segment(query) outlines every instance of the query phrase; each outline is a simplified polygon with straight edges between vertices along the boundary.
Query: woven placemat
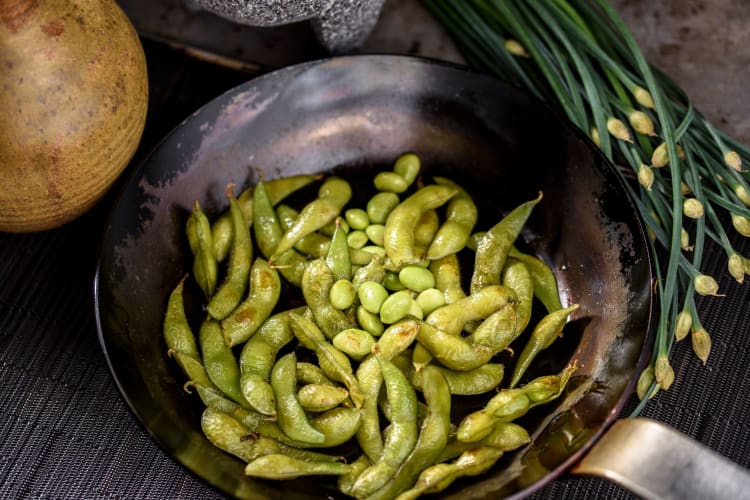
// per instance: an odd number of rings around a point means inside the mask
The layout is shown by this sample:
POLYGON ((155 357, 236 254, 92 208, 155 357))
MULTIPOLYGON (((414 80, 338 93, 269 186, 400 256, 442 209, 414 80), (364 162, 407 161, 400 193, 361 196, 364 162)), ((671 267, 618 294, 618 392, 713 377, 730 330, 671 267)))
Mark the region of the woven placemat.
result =
MULTIPOLYGON (((98 240, 112 199, 108 198, 88 214, 63 228, 30 235, 0 234, 0 498, 87 498, 168 499, 189 498, 216 499, 224 497, 162 452, 130 412, 117 391, 99 346, 94 317, 93 286, 98 240)), ((718 277, 725 298, 706 298, 698 301, 706 329, 713 335, 713 351, 706 367, 694 357, 688 340, 677 346, 672 361, 678 379, 669 391, 655 396, 643 414, 675 427, 745 467, 750 467, 750 394, 748 352, 750 348, 750 285, 737 285, 725 272, 726 257, 721 250, 708 244, 704 271, 718 277)), ((140 155, 183 118, 211 98, 250 76, 207 66, 157 44, 144 41, 151 68, 150 116, 140 155)), ((631 498, 630 493, 599 479, 565 476, 533 495, 538 499, 631 498)), ((750 256, 750 242, 736 238, 736 249, 750 256)), ((637 404, 633 398, 624 412, 629 413, 637 404)))

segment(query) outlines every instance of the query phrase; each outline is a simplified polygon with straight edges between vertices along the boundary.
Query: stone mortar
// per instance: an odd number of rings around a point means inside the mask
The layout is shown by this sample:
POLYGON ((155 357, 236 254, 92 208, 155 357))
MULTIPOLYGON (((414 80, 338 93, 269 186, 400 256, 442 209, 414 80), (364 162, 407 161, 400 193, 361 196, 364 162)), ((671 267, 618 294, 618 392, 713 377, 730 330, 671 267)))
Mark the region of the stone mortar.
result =
POLYGON ((255 26, 277 26, 306 20, 310 21, 321 44, 332 53, 347 52, 360 46, 374 28, 385 0, 187 0, 188 3, 238 23, 255 26))

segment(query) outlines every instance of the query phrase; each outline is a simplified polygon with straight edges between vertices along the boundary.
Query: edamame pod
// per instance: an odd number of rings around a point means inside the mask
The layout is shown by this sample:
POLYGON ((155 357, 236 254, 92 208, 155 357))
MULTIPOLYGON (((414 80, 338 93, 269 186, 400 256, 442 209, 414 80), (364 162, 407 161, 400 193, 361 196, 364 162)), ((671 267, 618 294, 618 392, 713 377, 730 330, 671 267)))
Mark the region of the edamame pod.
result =
POLYGON ((543 304, 549 313, 562 309, 556 278, 551 268, 539 258, 518 251, 515 247, 510 247, 509 256, 517 259, 523 262, 527 267, 533 280, 535 297, 543 304))
POLYGON ((331 177, 322 183, 317 199, 307 204, 301 211, 291 228, 286 231, 270 259, 274 260, 280 255, 293 247, 300 238, 321 228, 335 219, 351 198, 351 188, 348 182, 338 177, 331 177))
POLYGON ((185 276, 180 281, 170 294, 163 324, 163 336, 166 344, 169 351, 176 351, 193 357, 199 360, 200 356, 193 332, 192 332, 185 313, 183 296, 185 276))
POLYGON ((250 292, 246 299, 227 317, 220 322, 225 341, 230 347, 241 344, 250 338, 270 315, 279 300, 281 289, 281 282, 276 270, 270 267, 265 259, 257 258, 250 271, 250 292))
MULTIPOLYGON (((271 201, 264 183, 260 181, 255 187, 255 195, 253 199, 253 210, 255 239, 261 254, 269 260, 282 237, 283 231, 271 201)), ((294 285, 300 286, 302 275, 307 264, 306 258, 293 249, 291 249, 279 255, 271 267, 278 269, 281 275, 294 285)))
POLYGON ((240 388, 240 372, 237 362, 231 349, 225 342, 221 329, 220 323, 209 317, 202 323, 199 333, 199 340, 202 351, 202 357, 206 372, 213 383, 230 398, 242 405, 247 405, 240 388))
POLYGON ((566 323, 571 312, 575 311, 579 306, 577 303, 570 306, 548 314, 540 320, 533 330, 530 337, 523 350, 516 362, 510 384, 510 387, 515 387, 534 359, 541 351, 549 347, 561 333, 566 323))
POLYGON ((193 229, 188 231, 188 234, 193 233, 193 238, 189 237, 194 256, 193 269, 193 274, 196 281, 203 292, 206 298, 210 298, 214 291, 217 283, 218 275, 218 264, 214 255, 211 234, 210 224, 204 212, 201 210, 199 202, 196 200, 188 223, 188 227, 193 229))
POLYGON ((420 189, 400 203, 392 210, 385 221, 384 238, 384 248, 389 259, 399 268, 404 265, 418 263, 420 259, 415 250, 414 221, 420 219, 423 213, 433 210, 441 206, 458 192, 453 188, 437 185, 429 185, 420 189))
MULTIPOLYGON (((275 314, 265 321, 254 335, 246 342, 241 351, 239 359, 240 373, 241 373, 240 384, 243 395, 252 408, 265 415, 275 416, 275 398, 269 382, 271 371, 275 362, 278 352, 294 338, 288 322, 288 311, 275 314)), ((299 308, 296 312, 302 312, 304 308, 299 308)))
POLYGON ((334 282, 334 278, 330 269, 324 259, 316 259, 309 263, 303 275, 301 284, 302 292, 309 309, 312 313, 316 323, 328 339, 332 339, 338 333, 343 330, 356 327, 355 323, 342 311, 335 308, 330 301, 330 292, 334 282))
POLYGON ((421 472, 427 467, 433 464, 447 444, 450 427, 451 395, 447 382, 440 371, 436 367, 428 366, 423 370, 423 392, 428 408, 427 415, 422 423, 417 442, 414 448, 395 473, 385 485, 368 497, 371 500, 388 500, 411 487, 421 472))
POLYGON ((356 434, 357 441, 360 447, 371 462, 378 461, 383 451, 383 439, 381 433, 378 406, 378 399, 383 381, 381 371, 378 363, 374 356, 369 356, 360 363, 356 373, 356 377, 364 395, 362 423, 356 434))
POLYGON ((425 493, 437 493, 442 491, 460 477, 469 476, 475 476, 483 473, 492 467, 499 459, 503 455, 503 451, 492 447, 484 446, 465 451, 454 463, 433 465, 422 472, 413 488, 400 495, 396 500, 412 500, 425 493))
POLYGON ((208 313, 217 320, 221 320, 230 314, 241 301, 245 293, 252 260, 252 243, 245 219, 232 192, 232 184, 227 187, 226 193, 229 200, 232 225, 232 232, 233 238, 226 279, 212 297, 207 306, 208 313))
POLYGON ((341 387, 329 385, 308 384, 301 387, 297 393, 297 398, 304 410, 308 412, 324 412, 333 409, 343 402, 348 396, 348 391, 341 387))
POLYGON ((338 462, 318 461, 309 461, 293 458, 283 454, 270 454, 258 458, 248 463, 245 468, 245 475, 265 479, 278 480, 291 479, 305 476, 318 475, 341 475, 348 472, 350 466, 346 464, 338 462))
POLYGON ((519 333, 524 331, 528 325, 531 318, 534 293, 534 285, 529 270, 523 262, 515 258, 509 257, 503 270, 501 282, 505 286, 513 290, 516 294, 518 301, 516 305, 516 309, 518 316, 518 325, 517 329, 519 333))
POLYGON ((461 187, 449 179, 442 177, 434 177, 434 181, 438 184, 454 187, 458 192, 448 203, 446 207, 446 220, 439 228, 427 250, 427 260, 435 260, 456 253, 465 247, 478 218, 477 208, 470 195, 461 187))
POLYGON ((542 199, 541 191, 537 198, 522 204, 513 210, 487 232, 478 243, 475 256, 474 270, 471 279, 470 290, 472 294, 487 286, 499 284, 502 270, 511 247, 519 235, 521 230, 530 216, 533 209, 542 199))
POLYGON ((311 425, 306 416, 304 410, 295 396, 296 378, 296 355, 292 352, 280 358, 273 367, 271 375, 271 385, 273 389, 276 402, 276 413, 279 426, 286 435, 295 440, 317 445, 325 442, 325 436, 311 425))
MULTIPOLYGON (((317 175, 300 174, 267 181, 265 185, 267 195, 272 206, 276 204, 294 192, 321 178, 317 175)), ((232 238, 231 219, 229 212, 226 212, 215 220, 211 227, 214 255, 219 262, 223 261, 230 250, 232 238)), ((238 203, 248 226, 254 221, 253 210, 253 188, 247 188, 238 198, 238 203)))
POLYGON ((380 488, 390 479, 412 450, 417 440, 417 402, 414 390, 404 374, 391 362, 379 356, 375 356, 381 371, 389 402, 391 406, 392 418, 390 429, 386 436, 383 451, 379 459, 359 476, 352 489, 356 497, 360 498, 369 496, 380 488))
POLYGON ((361 391, 357 380, 352 371, 351 365, 347 356, 326 341, 325 336, 313 321, 297 313, 289 312, 290 324, 295 335, 302 345, 314 352, 324 373, 333 380, 341 382, 347 387, 351 398, 357 408, 361 407, 364 397, 361 391))
POLYGON ((454 253, 445 257, 432 261, 429 267, 435 278, 435 287, 442 292, 443 292, 446 304, 451 304, 467 296, 463 289, 461 283, 461 276, 458 258, 454 253))

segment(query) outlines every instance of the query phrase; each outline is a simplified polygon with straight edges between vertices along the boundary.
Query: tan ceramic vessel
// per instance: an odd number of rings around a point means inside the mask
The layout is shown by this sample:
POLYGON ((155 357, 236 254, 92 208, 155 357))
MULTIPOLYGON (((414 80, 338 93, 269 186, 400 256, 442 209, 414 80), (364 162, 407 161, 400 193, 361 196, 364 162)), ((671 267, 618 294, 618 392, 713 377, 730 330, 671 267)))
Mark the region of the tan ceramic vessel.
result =
POLYGON ((136 151, 144 127, 148 101, 148 86, 145 56, 137 34, 129 20, 113 0, 0 0, 0 232, 32 232, 57 227, 81 215, 97 202, 121 173, 136 151))

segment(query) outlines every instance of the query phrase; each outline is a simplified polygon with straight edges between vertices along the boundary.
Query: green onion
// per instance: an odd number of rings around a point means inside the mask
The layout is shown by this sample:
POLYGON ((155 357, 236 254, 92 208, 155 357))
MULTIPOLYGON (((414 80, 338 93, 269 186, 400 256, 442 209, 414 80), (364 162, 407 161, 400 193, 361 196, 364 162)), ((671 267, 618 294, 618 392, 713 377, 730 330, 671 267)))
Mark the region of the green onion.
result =
MULTIPOLYGON (((705 365, 711 341, 698 316, 694 294, 718 295, 715 279, 700 272, 706 237, 722 247, 728 258, 727 270, 738 283, 750 269, 750 261, 734 250, 721 220, 733 220, 734 230, 742 234, 750 230, 750 186, 741 165, 750 163, 750 149, 717 129, 696 110, 682 89, 662 72, 649 64, 623 20, 607 0, 468 0, 423 0, 423 4, 432 12, 453 37, 469 64, 503 79, 558 107, 573 123, 590 136, 621 173, 651 236, 650 246, 656 256, 656 285, 660 311, 651 363, 638 384, 642 401, 633 414, 638 414, 654 391, 668 388, 674 376, 668 357, 675 339, 675 329, 690 319, 694 351, 705 365)), ((679 339, 686 337, 686 331, 677 331, 679 339)))

